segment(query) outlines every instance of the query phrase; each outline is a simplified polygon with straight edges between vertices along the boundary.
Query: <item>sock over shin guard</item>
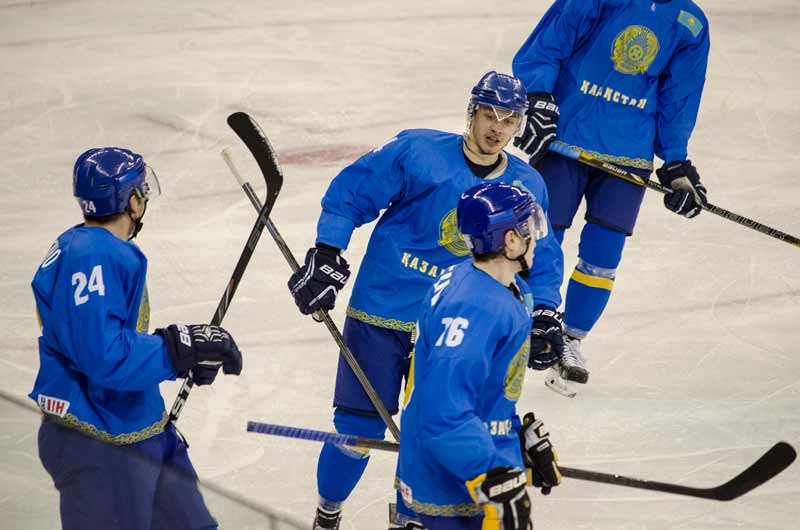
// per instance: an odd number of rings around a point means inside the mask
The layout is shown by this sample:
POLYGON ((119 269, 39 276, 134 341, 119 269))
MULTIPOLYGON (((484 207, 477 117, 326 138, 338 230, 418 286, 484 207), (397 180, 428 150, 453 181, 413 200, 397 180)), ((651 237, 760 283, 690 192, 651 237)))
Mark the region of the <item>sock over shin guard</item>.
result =
POLYGON ((587 221, 581 233, 579 248, 579 260, 568 283, 564 319, 566 332, 573 337, 582 338, 590 331, 603 312, 610 297, 626 238, 626 234, 587 221))
MULTIPOLYGON (((361 477, 367 465, 369 457, 368 450, 357 448, 339 446, 325 442, 319 458, 317 472, 318 491, 321 499, 329 504, 343 502, 354 489, 361 477)), ((334 414, 334 424, 338 433, 374 438, 384 439, 386 427, 382 419, 378 415, 370 416, 359 414, 340 408, 336 408, 334 414)))

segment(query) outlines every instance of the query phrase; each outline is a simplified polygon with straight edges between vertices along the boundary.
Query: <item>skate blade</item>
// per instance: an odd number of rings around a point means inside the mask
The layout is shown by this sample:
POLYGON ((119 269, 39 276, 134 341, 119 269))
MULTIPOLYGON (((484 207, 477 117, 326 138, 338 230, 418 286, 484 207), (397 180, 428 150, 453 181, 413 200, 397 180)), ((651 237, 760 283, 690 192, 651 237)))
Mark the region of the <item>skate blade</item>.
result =
POLYGON ((551 390, 565 397, 574 398, 577 394, 577 389, 563 380, 556 376, 550 376, 545 379, 545 385, 551 390))
POLYGON ((581 384, 586 384, 588 380, 589 376, 589 372, 587 370, 575 367, 571 367, 567 368, 561 367, 561 377, 569 381, 581 384))

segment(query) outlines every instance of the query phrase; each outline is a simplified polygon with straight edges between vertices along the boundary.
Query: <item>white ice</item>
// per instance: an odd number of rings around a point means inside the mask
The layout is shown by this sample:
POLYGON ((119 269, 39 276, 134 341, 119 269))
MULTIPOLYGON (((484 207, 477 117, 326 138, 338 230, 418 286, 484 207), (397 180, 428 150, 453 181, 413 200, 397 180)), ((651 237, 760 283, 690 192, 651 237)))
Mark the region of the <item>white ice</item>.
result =
MULTIPOLYGON (((299 258, 313 241, 320 199, 330 179, 351 159, 406 127, 429 127, 461 132, 468 89, 488 68, 509 71, 511 58, 549 4, 544 0, 483 2, 473 0, 333 1, 102 2, 82 0, 6 1, 0 5, 0 320, 0 389, 21 399, 31 388, 37 370, 36 323, 29 281, 54 237, 81 218, 71 195, 71 168, 77 154, 94 145, 121 145, 142 152, 161 178, 164 195, 150 207, 139 243, 150 259, 149 280, 154 325, 209 321, 254 221, 254 211, 219 157, 220 148, 231 145, 239 165, 258 184, 258 168, 224 121, 229 112, 245 110, 257 118, 283 158, 286 181, 272 218, 299 258)), ((692 222, 667 213, 657 194, 647 194, 635 235, 629 240, 610 306, 584 347, 591 371, 591 381, 573 401, 545 389, 541 374, 529 372, 519 409, 534 410, 546 421, 564 465, 700 486, 716 485, 733 476, 778 440, 800 443, 800 360, 797 343, 800 308, 800 250, 706 213, 692 222)), ((244 374, 194 391, 179 425, 190 441, 192 457, 203 480, 308 525, 315 505, 317 444, 244 433, 247 419, 329 430, 337 350, 324 327, 297 313, 285 286, 289 268, 266 233, 225 320, 246 355, 244 374)), ((700 1, 710 19, 712 43, 708 80, 690 152, 714 203, 794 234, 800 234, 799 130, 800 10, 795 0, 700 1)), ((800 528, 800 466, 796 466, 736 502, 718 503, 569 480, 548 497, 534 496, 533 517, 537 529, 650 530, 787 530, 800 528)), ((36 530, 58 528, 58 496, 36 457, 37 414, 0 400, 0 527, 36 530)), ((343 530, 385 528, 396 457, 376 453, 347 507, 343 530)), ((207 500, 223 528, 269 528, 268 518, 208 490, 207 500)), ((357 268, 370 227, 357 231, 346 257, 357 268)), ((574 263, 578 228, 566 235, 567 274, 574 263)), ((172 403, 178 384, 162 385, 166 403, 172 403)), ((341 324, 349 288, 341 297, 334 319, 341 324)))

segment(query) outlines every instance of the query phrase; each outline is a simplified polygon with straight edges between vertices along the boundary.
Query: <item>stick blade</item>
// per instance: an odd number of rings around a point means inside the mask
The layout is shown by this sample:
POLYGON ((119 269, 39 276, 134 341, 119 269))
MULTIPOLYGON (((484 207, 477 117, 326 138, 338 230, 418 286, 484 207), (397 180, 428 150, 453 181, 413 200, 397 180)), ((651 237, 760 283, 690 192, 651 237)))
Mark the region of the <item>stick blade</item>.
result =
POLYGON ((793 463, 797 455, 795 449, 789 444, 785 442, 778 442, 748 468, 726 483, 710 490, 710 497, 722 501, 729 501, 737 498, 765 483, 780 473, 793 463))
POLYGON ((283 184, 283 174, 277 159, 277 154, 263 131, 251 116, 244 112, 235 112, 227 117, 227 123, 248 148, 255 159, 265 179, 267 188, 267 197, 264 203, 269 204, 274 202, 283 184))

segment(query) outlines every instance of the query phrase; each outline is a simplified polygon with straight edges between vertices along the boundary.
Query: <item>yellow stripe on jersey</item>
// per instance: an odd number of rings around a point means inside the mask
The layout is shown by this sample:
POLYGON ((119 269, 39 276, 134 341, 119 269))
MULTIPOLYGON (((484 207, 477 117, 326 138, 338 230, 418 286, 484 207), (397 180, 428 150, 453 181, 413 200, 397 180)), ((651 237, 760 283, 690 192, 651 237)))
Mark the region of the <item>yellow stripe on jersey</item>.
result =
POLYGON ((612 279, 589 275, 574 269, 571 279, 581 284, 591 287, 605 289, 611 291, 613 288, 614 280, 612 279))

